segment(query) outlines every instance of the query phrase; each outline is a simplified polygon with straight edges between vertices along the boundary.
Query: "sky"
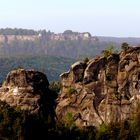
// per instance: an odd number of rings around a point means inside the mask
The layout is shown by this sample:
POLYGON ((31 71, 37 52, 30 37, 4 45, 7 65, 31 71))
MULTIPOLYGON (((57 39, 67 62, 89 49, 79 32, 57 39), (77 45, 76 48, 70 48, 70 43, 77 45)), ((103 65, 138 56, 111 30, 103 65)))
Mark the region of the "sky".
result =
POLYGON ((22 28, 33 29, 37 30, 44 29, 49 30, 56 33, 61 33, 67 30, 71 30, 79 32, 90 32, 94 36, 103 36, 126 37, 140 37, 140 0, 0 0, 0 28, 22 28))

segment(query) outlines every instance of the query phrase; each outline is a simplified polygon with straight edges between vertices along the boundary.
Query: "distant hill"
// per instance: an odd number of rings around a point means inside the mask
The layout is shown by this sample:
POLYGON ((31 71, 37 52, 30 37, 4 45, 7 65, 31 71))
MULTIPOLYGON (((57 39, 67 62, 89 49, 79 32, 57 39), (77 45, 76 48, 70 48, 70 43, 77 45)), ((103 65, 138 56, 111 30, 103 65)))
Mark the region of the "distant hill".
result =
POLYGON ((123 44, 121 43, 126 42, 131 45, 139 45, 140 43, 140 38, 132 37, 110 37, 98 36, 97 38, 102 42, 113 42, 119 44, 123 44))
POLYGON ((114 46, 114 48, 118 50, 120 47, 121 43, 126 42, 131 45, 136 45, 140 44, 140 38, 126 38, 108 37, 94 36, 87 32, 79 33, 81 32, 75 32, 71 30, 67 30, 62 33, 55 33, 50 31, 42 30, 37 31, 33 30, 24 29, 20 29, 14 28, 16 29, 9 28, 5 28, 7 29, 0 29, 0 57, 2 58, 6 56, 6 57, 25 56, 45 55, 50 56, 54 56, 78 59, 78 58, 93 57, 100 54, 102 50, 106 49, 109 46, 114 46))

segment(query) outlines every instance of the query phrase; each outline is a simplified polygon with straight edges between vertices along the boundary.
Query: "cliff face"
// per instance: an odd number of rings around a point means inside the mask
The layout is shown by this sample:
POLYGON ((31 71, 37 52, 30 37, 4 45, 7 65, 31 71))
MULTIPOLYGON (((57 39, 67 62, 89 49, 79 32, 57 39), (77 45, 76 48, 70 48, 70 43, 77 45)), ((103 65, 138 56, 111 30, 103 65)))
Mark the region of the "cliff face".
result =
POLYGON ((76 125, 80 127, 87 126, 91 126, 98 125, 102 123, 106 123, 119 121, 127 119, 131 119, 131 118, 136 111, 136 106, 140 100, 140 50, 139 46, 134 48, 130 48, 117 54, 112 54, 107 57, 98 57, 89 61, 88 63, 82 62, 77 62, 73 64, 68 72, 61 74, 62 89, 57 101, 56 113, 59 121, 64 122, 66 121, 66 116, 71 113, 71 116, 76 125))

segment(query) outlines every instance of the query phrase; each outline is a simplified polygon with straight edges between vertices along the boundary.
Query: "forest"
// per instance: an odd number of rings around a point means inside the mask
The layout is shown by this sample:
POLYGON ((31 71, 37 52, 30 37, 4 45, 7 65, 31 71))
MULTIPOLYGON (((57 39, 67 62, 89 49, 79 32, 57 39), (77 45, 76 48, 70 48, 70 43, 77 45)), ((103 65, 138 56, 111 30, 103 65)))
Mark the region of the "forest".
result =
POLYGON ((21 56, 19 57, 1 58, 0 61, 0 69, 1 67, 0 76, 0 82, 2 83, 6 76, 11 70, 19 68, 32 69, 40 71, 46 74, 48 78, 49 82, 50 81, 60 80, 60 79, 59 75, 64 72, 69 70, 69 66, 73 63, 74 63, 75 59, 65 58, 61 57, 49 56, 31 56, 25 57, 21 56))

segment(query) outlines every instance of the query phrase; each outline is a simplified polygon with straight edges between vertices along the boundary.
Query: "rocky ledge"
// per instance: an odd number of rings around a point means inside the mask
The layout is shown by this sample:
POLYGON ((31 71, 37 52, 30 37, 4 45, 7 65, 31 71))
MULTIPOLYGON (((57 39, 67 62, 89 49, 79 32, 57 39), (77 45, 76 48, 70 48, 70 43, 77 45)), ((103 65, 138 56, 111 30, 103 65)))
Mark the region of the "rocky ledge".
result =
POLYGON ((57 104, 56 111, 57 117, 60 122, 67 122, 66 117, 69 113, 69 115, 78 127, 89 126, 96 126, 102 123, 107 123, 121 121, 126 119, 130 119, 136 112, 136 107, 140 99, 140 47, 133 47, 120 52, 119 54, 111 54, 107 57, 97 57, 86 62, 79 61, 72 65, 69 71, 62 74, 61 75, 62 90, 57 100, 57 104))

